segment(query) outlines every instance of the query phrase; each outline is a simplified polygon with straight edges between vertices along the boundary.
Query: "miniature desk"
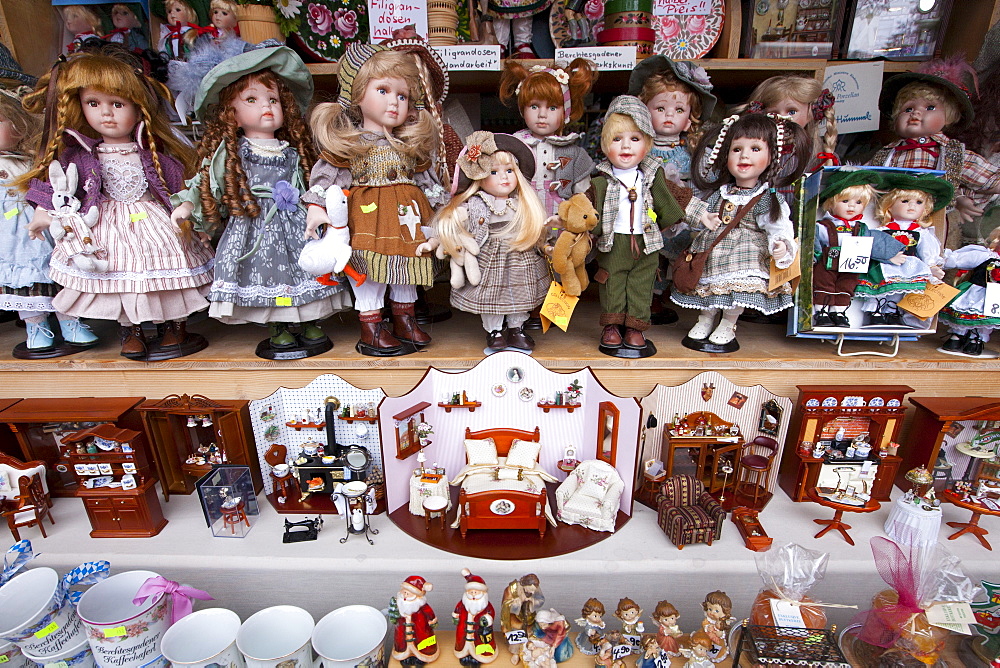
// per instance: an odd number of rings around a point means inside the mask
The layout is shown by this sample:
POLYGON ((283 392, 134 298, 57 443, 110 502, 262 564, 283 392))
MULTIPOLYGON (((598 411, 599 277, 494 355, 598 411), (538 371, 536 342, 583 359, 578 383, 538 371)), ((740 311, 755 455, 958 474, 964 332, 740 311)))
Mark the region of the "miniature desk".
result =
POLYGON ((884 526, 887 536, 899 544, 930 545, 937 542, 942 518, 940 507, 925 510, 922 504, 918 505, 906 500, 902 494, 893 503, 892 508, 884 526))
POLYGON ((881 505, 877 500, 871 499, 863 506, 839 503, 819 496, 814 488, 808 488, 807 493, 808 499, 818 504, 835 510, 835 515, 831 520, 821 519, 814 519, 815 524, 828 525, 813 537, 820 538, 831 530, 835 529, 839 531, 850 545, 855 545, 854 541, 850 536, 847 531, 851 526, 842 521, 843 512, 869 513, 879 509, 881 505))
POLYGON ((422 476, 415 470, 410 479, 410 495, 409 510, 413 515, 424 516, 424 509, 423 502, 425 498, 433 496, 440 497, 448 501, 444 511, 450 510, 452 505, 447 475, 442 475, 436 481, 427 479, 428 475, 422 476))
POLYGON ((971 510, 973 514, 968 523, 954 522, 947 522, 948 526, 961 529, 947 538, 953 540, 966 533, 972 533, 986 549, 993 551, 990 543, 984 538, 988 531, 978 525, 979 519, 982 514, 1000 516, 1000 511, 992 510, 981 504, 965 500, 958 494, 951 490, 946 490, 940 493, 941 498, 960 508, 971 510))
MULTIPOLYGON (((697 454, 695 459, 697 466, 696 477, 701 480, 706 481, 706 464, 711 457, 712 465, 706 484, 706 489, 711 492, 717 491, 724 485, 717 480, 718 465, 723 455, 732 452, 738 451, 742 446, 744 441, 742 436, 733 437, 729 436, 708 437, 682 436, 670 436, 666 429, 663 433, 667 454, 665 460, 665 473, 668 478, 673 475, 674 461, 677 450, 688 449, 696 450, 697 454)), ((729 480, 735 480, 738 476, 735 470, 729 480)))

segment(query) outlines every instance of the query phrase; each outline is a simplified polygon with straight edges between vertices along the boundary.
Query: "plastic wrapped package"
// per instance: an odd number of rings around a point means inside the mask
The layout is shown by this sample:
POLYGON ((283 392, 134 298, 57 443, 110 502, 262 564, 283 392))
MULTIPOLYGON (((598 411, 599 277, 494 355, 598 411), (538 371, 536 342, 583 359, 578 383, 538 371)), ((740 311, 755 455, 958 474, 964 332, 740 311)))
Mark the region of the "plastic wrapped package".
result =
POLYGON ((756 625, 776 626, 770 600, 778 599, 797 602, 806 628, 826 629, 827 615, 820 605, 808 605, 816 601, 807 595, 811 588, 825 576, 829 554, 807 549, 791 542, 759 554, 755 558, 758 573, 764 583, 764 587, 753 602, 748 623, 756 625))

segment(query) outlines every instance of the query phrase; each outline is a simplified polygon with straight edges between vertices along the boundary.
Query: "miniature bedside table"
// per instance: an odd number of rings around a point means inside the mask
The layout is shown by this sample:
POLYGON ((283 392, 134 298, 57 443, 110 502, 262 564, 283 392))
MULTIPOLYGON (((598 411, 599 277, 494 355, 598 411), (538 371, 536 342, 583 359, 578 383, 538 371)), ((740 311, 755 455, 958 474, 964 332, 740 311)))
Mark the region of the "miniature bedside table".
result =
POLYGON ((809 499, 815 503, 835 510, 835 515, 831 520, 819 519, 813 520, 816 524, 828 525, 813 537, 818 538, 835 529, 839 531, 850 545, 855 545, 854 541, 846 531, 852 527, 841 520, 844 512, 868 513, 879 509, 881 505, 877 500, 871 499, 863 506, 859 506, 837 502, 819 496, 814 488, 808 488, 806 492, 809 499))
POLYGON ((1000 516, 1000 511, 991 509, 982 504, 963 499, 960 495, 951 490, 946 490, 940 493, 941 498, 961 508, 971 510, 973 514, 968 523, 954 522, 947 522, 948 526, 961 529, 947 538, 953 540, 966 533, 972 533, 985 548, 992 551, 992 547, 985 537, 988 531, 978 525, 980 516, 984 514, 996 516, 1000 516))
POLYGON ((937 542, 942 518, 940 507, 927 506, 928 510, 923 507, 927 504, 915 504, 911 501, 906 501, 904 496, 900 496, 895 501, 884 526, 884 530, 888 537, 899 544, 929 545, 937 542))
POLYGON ((415 470, 410 479, 410 495, 409 510, 411 514, 418 516, 425 516, 423 501, 427 498, 435 496, 447 500, 445 511, 449 510, 452 506, 448 481, 446 475, 426 473, 421 474, 419 470, 415 470))

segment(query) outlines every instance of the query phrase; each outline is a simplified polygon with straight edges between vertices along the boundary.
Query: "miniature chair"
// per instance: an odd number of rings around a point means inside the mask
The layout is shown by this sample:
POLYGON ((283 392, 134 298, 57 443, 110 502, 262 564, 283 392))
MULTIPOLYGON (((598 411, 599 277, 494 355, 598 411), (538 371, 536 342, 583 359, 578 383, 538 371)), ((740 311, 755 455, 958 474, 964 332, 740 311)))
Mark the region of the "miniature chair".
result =
POLYGON ((578 524, 594 530, 614 532, 620 498, 624 490, 624 483, 616 469, 606 462, 598 460, 588 460, 579 464, 574 470, 559 486, 556 492, 557 518, 566 524, 578 524))
POLYGON ((221 509, 223 524, 223 531, 228 527, 233 535, 235 535, 237 525, 244 522, 249 530, 251 525, 245 511, 245 503, 241 498, 235 505, 229 508, 223 507, 221 509))
POLYGON ((657 496, 658 524, 671 541, 681 549, 686 545, 698 542, 704 542, 710 545, 721 536, 722 527, 726 514, 721 505, 706 491, 702 482, 693 476, 683 474, 679 474, 667 479, 657 496))
POLYGON ((756 508, 758 498, 762 492, 765 497, 769 491, 768 481, 773 463, 778 451, 778 444, 776 440, 766 436, 759 436, 744 445, 739 465, 739 481, 736 486, 736 493, 753 500, 752 508, 756 508), (764 455, 756 454, 755 450, 764 451, 764 455))
POLYGON ((20 494, 17 484, 21 476, 31 476, 37 473, 41 478, 42 487, 46 505, 51 508, 52 504, 47 485, 45 463, 39 460, 24 462, 0 452, 0 499, 6 498, 12 499, 20 494))
POLYGON ((38 525, 43 537, 47 537, 42 520, 47 516, 51 524, 55 524, 45 497, 42 482, 43 478, 40 474, 36 473, 30 476, 20 476, 18 483, 20 493, 15 500, 15 507, 2 513, 6 518, 15 541, 20 541, 18 528, 38 525))

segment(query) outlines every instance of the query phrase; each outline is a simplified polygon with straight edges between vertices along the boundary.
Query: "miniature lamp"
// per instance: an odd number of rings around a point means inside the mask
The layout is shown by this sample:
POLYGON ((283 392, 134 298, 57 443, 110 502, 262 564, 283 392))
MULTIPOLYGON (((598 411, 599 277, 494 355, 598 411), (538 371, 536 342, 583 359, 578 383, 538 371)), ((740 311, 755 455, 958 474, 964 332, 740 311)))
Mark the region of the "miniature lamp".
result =
POLYGON ((202 426, 204 427, 208 427, 212 426, 213 423, 211 419, 210 415, 205 415, 201 417, 202 421, 202 426))
POLYGON ((195 416, 193 415, 189 415, 187 421, 187 427, 193 427, 191 428, 198 426, 196 425, 195 416))
POLYGON ((910 470, 905 475, 905 479, 912 484, 912 492, 915 497, 923 498, 931 488, 933 484, 933 476, 925 467, 921 466, 910 470))

